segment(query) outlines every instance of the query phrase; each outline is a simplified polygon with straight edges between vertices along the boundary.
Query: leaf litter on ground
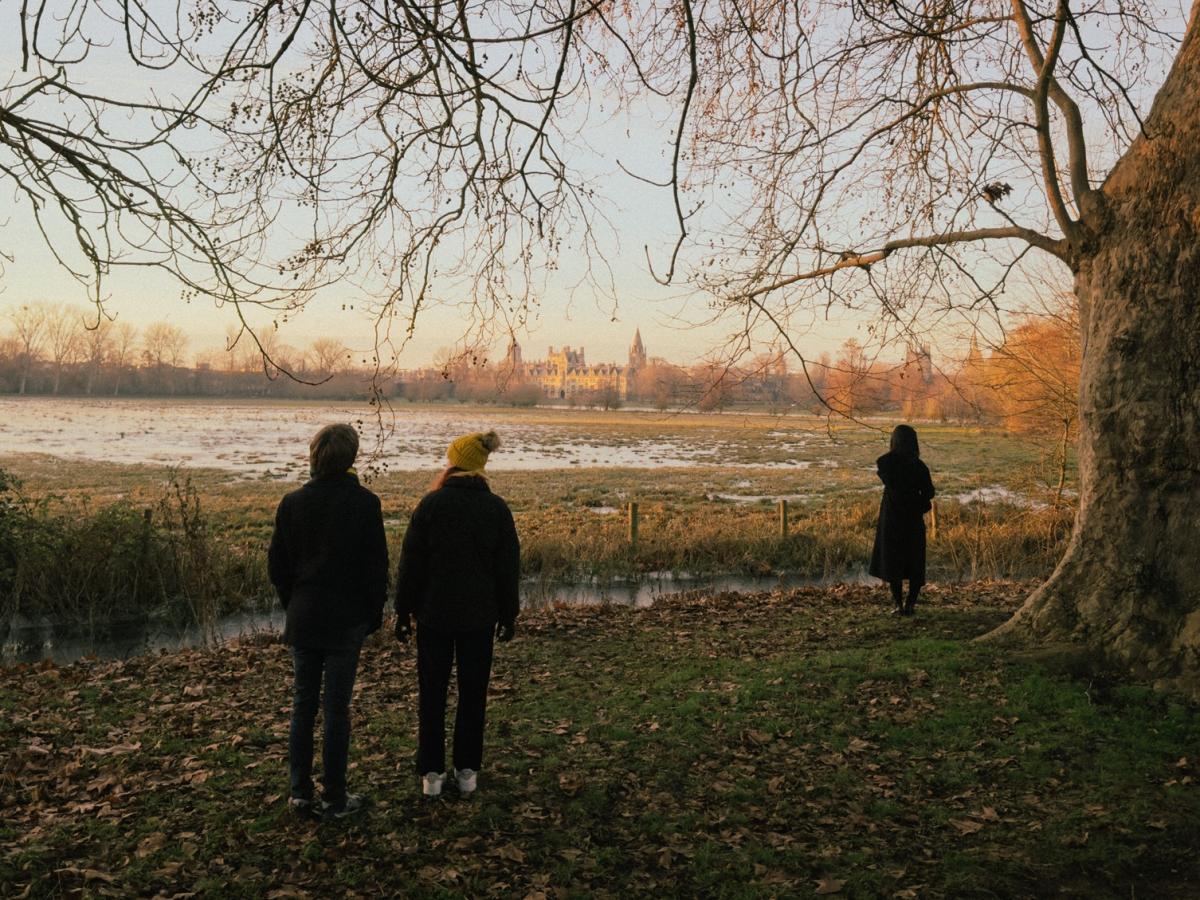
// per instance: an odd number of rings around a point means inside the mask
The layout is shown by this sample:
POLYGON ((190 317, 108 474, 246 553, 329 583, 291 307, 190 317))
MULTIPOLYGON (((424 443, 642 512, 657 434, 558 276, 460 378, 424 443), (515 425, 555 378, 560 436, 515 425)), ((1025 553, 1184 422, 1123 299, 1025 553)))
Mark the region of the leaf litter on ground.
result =
POLYGON ((674 596, 648 608, 554 607, 524 617, 517 641, 498 648, 490 698, 487 757, 475 797, 421 803, 413 764, 417 679, 413 651, 376 635, 364 651, 354 703, 350 783, 373 799, 369 812, 352 822, 322 824, 290 815, 285 801, 291 655, 275 636, 261 635, 222 647, 58 667, 43 663, 8 668, 0 692, 0 801, 0 879, 14 895, 321 897, 335 895, 482 896, 739 896, 956 897, 976 895, 1185 897, 1200 876, 1200 799, 1195 778, 1200 709, 1097 672, 1050 673, 1002 648, 971 640, 1005 619, 1025 595, 1027 584, 983 583, 930 588, 916 618, 890 618, 883 591, 861 586, 674 596))

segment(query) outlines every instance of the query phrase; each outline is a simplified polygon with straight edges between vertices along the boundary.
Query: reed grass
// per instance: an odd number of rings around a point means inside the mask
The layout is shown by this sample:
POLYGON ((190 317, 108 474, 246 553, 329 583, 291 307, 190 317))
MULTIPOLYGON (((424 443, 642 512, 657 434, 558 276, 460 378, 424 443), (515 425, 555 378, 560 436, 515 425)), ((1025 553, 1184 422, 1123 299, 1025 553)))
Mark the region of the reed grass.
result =
MULTIPOLYGON (((664 572, 697 576, 722 574, 765 575, 783 572, 814 578, 831 578, 865 571, 872 549, 879 501, 861 498, 790 507, 788 536, 779 537, 777 509, 769 505, 743 506, 716 503, 677 505, 660 503, 639 506, 639 539, 635 548, 627 540, 625 511, 602 517, 557 507, 517 513, 524 573, 545 578, 604 577, 664 572)), ((931 578, 956 581, 1048 575, 1064 549, 1074 511, 1064 507, 1026 508, 1012 504, 940 502, 938 535, 928 540, 928 567, 931 578)))
POLYGON ((82 633, 100 634, 117 625, 157 617, 210 629, 221 614, 261 606, 271 600, 261 548, 232 540, 212 527, 203 511, 199 494, 186 478, 171 477, 168 487, 153 507, 143 507, 125 499, 97 505, 84 498, 69 500, 48 495, 33 497, 24 491, 20 481, 0 469, 0 629, 6 630, 15 618, 44 619, 71 625, 82 633))

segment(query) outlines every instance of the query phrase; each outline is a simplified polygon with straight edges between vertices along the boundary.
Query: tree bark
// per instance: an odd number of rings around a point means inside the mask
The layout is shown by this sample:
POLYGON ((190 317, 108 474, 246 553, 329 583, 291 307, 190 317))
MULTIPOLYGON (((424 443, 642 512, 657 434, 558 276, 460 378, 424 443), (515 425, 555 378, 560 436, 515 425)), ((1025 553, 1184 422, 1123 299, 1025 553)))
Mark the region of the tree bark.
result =
POLYGON ((1077 249, 1076 290, 1080 305, 1083 348, 1080 391, 1080 505, 1068 549, 1051 577, 995 635, 1022 633, 1037 640, 1086 642, 1111 660, 1159 686, 1200 698, 1200 113, 1200 27, 1195 8, 1175 65, 1154 101, 1143 135, 1136 139, 1083 212, 1084 237, 1077 249))

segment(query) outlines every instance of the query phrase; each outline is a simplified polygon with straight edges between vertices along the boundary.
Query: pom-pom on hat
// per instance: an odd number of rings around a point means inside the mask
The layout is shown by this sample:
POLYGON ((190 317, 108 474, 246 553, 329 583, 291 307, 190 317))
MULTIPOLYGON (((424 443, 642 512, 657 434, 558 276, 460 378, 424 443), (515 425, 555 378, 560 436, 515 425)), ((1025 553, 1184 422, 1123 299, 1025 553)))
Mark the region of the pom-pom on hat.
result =
POLYGON ((490 453, 500 446, 500 440, 495 431, 473 433, 457 438, 448 446, 447 455, 449 463, 454 467, 467 472, 478 472, 484 469, 490 453))

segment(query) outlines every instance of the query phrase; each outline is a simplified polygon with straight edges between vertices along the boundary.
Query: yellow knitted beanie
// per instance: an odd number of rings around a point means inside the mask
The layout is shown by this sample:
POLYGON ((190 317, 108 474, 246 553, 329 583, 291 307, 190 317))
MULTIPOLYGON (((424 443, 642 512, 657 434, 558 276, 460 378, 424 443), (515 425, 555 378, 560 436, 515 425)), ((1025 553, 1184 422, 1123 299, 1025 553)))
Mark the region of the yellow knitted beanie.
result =
POLYGON ((447 457, 452 466, 467 472, 476 472, 484 470, 489 454, 500 445, 500 441, 494 430, 484 433, 473 433, 456 439, 448 446, 447 457))

